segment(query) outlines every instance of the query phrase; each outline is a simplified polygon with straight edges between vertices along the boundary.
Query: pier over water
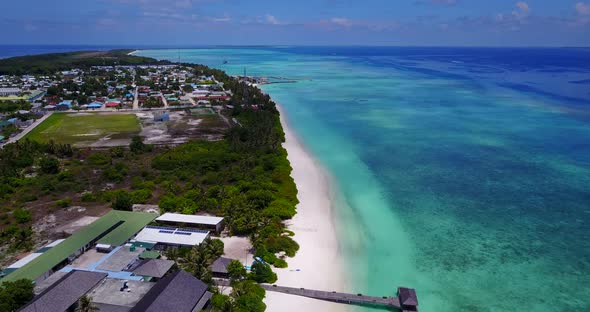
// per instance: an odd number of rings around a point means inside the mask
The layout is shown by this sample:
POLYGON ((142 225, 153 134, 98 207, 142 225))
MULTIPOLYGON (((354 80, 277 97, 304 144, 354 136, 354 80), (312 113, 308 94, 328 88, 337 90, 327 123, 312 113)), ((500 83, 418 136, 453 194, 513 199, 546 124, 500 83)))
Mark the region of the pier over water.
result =
MULTIPOLYGON (((398 288, 397 296, 386 297, 380 297, 368 296, 361 294, 353 294, 315 290, 303 288, 286 287, 282 286, 265 284, 260 284, 261 287, 268 291, 278 292, 287 294, 334 302, 340 303, 381 307, 404 312, 418 311, 418 302, 416 293, 414 289, 402 287, 398 288)), ((215 279, 216 284, 220 286, 230 286, 229 280, 215 279)))

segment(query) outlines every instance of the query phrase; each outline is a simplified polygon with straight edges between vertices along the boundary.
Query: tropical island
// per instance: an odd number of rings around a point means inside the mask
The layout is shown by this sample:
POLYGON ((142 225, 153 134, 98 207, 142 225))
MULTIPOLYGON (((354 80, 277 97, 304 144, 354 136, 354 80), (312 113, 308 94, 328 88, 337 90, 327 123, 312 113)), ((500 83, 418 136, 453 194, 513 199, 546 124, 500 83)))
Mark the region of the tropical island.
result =
POLYGON ((2 251, 0 281, 1 310, 36 311, 47 307, 51 310, 106 311, 197 311, 203 309, 218 311, 265 311, 269 302, 275 308, 295 304, 327 311, 342 310, 335 302, 411 310, 418 306, 414 289, 401 288, 395 296, 374 297, 348 292, 339 258, 337 241, 330 213, 331 206, 326 178, 286 125, 275 102, 257 87, 257 80, 246 76, 229 76, 225 72, 200 65, 162 61, 132 55, 131 51, 117 50, 102 52, 79 52, 0 59, 0 110, 1 114, 0 193, 3 221, 0 227, 0 247, 2 251), (296 241, 304 242, 305 256, 294 257, 301 247, 296 241), (293 295, 323 300, 292 301, 293 295), (56 292, 69 294, 68 300, 57 300, 56 292), (294 173, 289 160, 294 158, 298 170, 294 173), (275 285, 278 278, 291 287, 275 285), (289 268, 290 259, 295 259, 296 268, 289 268), (305 289, 308 284, 322 290, 305 289))
MULTIPOLYGON (((231 305, 239 311, 264 311, 264 291, 256 282, 273 283, 277 279, 270 266, 287 267, 287 257, 295 255, 299 247, 282 221, 295 216, 297 189, 290 175, 291 169, 282 145, 284 136, 275 103, 258 89, 215 69, 189 64, 173 65, 147 58, 128 56, 128 50, 102 53, 82 52, 14 58, 0 61, 2 80, 21 90, 20 95, 41 89, 45 94, 31 101, 6 99, 0 103, 5 120, 16 120, 6 138, 30 127, 26 120, 42 121, 23 137, 0 150, 2 222, 0 236, 4 269, 2 277, 2 311, 13 311, 33 299, 33 280, 37 287, 50 277, 65 268, 78 272, 71 264, 78 264, 100 238, 89 236, 87 228, 99 226, 105 218, 124 219, 123 224, 107 231, 107 236, 129 222, 143 225, 127 231, 114 248, 134 254, 131 250, 154 251, 148 259, 174 261, 169 273, 180 268, 208 285, 207 289, 213 293, 211 304, 217 310, 231 305), (158 242, 148 247, 139 242, 130 243, 130 239, 145 226, 159 226, 154 210, 163 215, 169 212, 184 215, 216 216, 223 219, 224 233, 211 231, 198 243, 158 242), (255 260, 249 267, 250 273, 236 260, 225 263, 233 290, 227 296, 214 287, 212 265, 223 253, 223 243, 220 237, 242 236, 255 250, 255 260), (142 118, 147 123, 163 122, 173 117, 177 128, 168 130, 175 136, 189 124, 205 124, 196 130, 200 136, 188 136, 186 142, 159 142, 149 145, 150 133, 140 133, 142 118), (164 93, 178 97, 197 94, 186 103, 175 106, 168 103, 158 112, 149 101, 165 102, 164 93), (36 267, 44 265, 49 260, 57 264, 41 274, 50 276, 37 276, 36 267), (77 243, 74 255, 64 254, 64 245, 77 243), (109 136, 119 136, 107 145, 91 145, 109 136), (141 107, 135 110, 120 103, 135 101, 141 107), (124 211, 131 215, 112 217, 116 211, 124 211), (91 103, 103 103, 99 108, 88 108, 91 103), (119 106, 110 108, 107 103, 116 101, 119 106), (20 257, 20 265, 9 265, 20 257), (25 292, 20 296, 12 296, 13 292, 25 292), (223 98, 214 94, 222 89, 223 98), (157 244, 176 248, 160 248, 157 244)), ((177 228, 192 226, 182 222, 177 228)))

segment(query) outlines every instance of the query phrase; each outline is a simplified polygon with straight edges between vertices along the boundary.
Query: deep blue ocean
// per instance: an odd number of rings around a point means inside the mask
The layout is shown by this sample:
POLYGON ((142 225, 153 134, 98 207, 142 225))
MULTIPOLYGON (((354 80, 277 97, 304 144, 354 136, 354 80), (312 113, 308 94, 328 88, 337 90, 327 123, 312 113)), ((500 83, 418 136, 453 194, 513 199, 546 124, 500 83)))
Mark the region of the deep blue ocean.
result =
POLYGON ((285 109, 288 122, 312 153, 334 178, 338 199, 335 210, 342 249, 353 291, 379 295, 390 295, 399 284, 417 288, 422 311, 590 311, 590 48, 489 48, 303 47, 243 47, 236 48, 162 49, 142 50, 138 55, 205 64, 239 75, 246 69, 249 75, 280 76, 307 79, 291 84, 270 84, 262 87, 285 109))

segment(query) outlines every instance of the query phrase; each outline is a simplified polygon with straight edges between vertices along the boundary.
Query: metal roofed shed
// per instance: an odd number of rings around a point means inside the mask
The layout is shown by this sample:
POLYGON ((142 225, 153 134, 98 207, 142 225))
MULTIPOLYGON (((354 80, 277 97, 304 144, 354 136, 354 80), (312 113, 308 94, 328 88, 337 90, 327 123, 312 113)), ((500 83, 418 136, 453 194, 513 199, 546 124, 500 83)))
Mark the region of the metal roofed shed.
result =
MULTIPOLYGON (((154 226, 147 226, 136 235, 135 240, 143 242, 152 242, 161 245, 176 247, 187 246, 191 247, 198 245, 210 236, 208 231, 184 229, 164 227, 154 226)), ((158 249, 156 245, 155 249, 158 249)))
POLYGON ((147 251, 143 251, 139 256, 140 259, 158 259, 162 256, 161 255, 158 251, 146 250, 147 251))
POLYGON ((227 278, 228 276, 228 272, 227 267, 229 264, 233 259, 221 257, 220 257, 212 263, 209 268, 211 269, 213 276, 214 277, 223 278, 227 278))
POLYGON ((156 219, 156 221, 160 223, 171 224, 176 225, 181 227, 185 226, 198 228, 210 230, 219 233, 223 230, 224 222, 223 224, 224 218, 211 216, 190 215, 175 213, 165 213, 156 219))
POLYGON ((102 280, 108 275, 105 273, 91 272, 74 270, 67 274, 32 300, 32 301, 19 311, 22 312, 47 312, 64 311, 68 310, 77 303, 78 299, 84 295, 97 285, 102 280))
POLYGON ((169 272, 171 268, 175 265, 175 262, 170 260, 156 259, 150 259, 146 260, 143 260, 138 267, 133 270, 133 274, 140 276, 148 277, 161 278, 169 272))
POLYGON ((108 253, 112 251, 114 247, 112 245, 108 244, 97 244, 95 247, 95 248, 97 251, 98 252, 104 253, 108 253))
POLYGON ((403 311, 418 311, 418 301, 415 289, 403 287, 399 287, 398 290, 398 295, 400 303, 401 306, 403 311))
POLYGON ((188 273, 181 270, 167 276, 158 282, 137 304, 130 312, 159 312, 163 311, 186 312, 199 311, 207 305, 210 299, 211 294, 207 292, 208 285, 197 279, 188 273))
POLYGON ((17 270, 4 277, 1 281, 13 281, 24 278, 34 280, 43 279, 52 273, 53 269, 72 260, 91 247, 95 243, 109 244, 118 246, 125 242, 143 227, 153 221, 157 215, 149 213, 143 213, 112 210, 104 216, 78 231, 65 240, 17 270))

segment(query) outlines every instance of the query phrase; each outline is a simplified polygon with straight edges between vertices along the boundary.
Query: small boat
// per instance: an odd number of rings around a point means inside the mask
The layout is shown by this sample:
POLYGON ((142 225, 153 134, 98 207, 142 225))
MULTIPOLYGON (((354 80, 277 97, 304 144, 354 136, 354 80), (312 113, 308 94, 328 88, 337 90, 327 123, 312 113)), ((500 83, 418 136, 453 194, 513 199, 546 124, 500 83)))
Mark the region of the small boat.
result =
POLYGON ((229 61, 225 60, 224 59, 223 64, 228 64, 228 62, 229 61))

